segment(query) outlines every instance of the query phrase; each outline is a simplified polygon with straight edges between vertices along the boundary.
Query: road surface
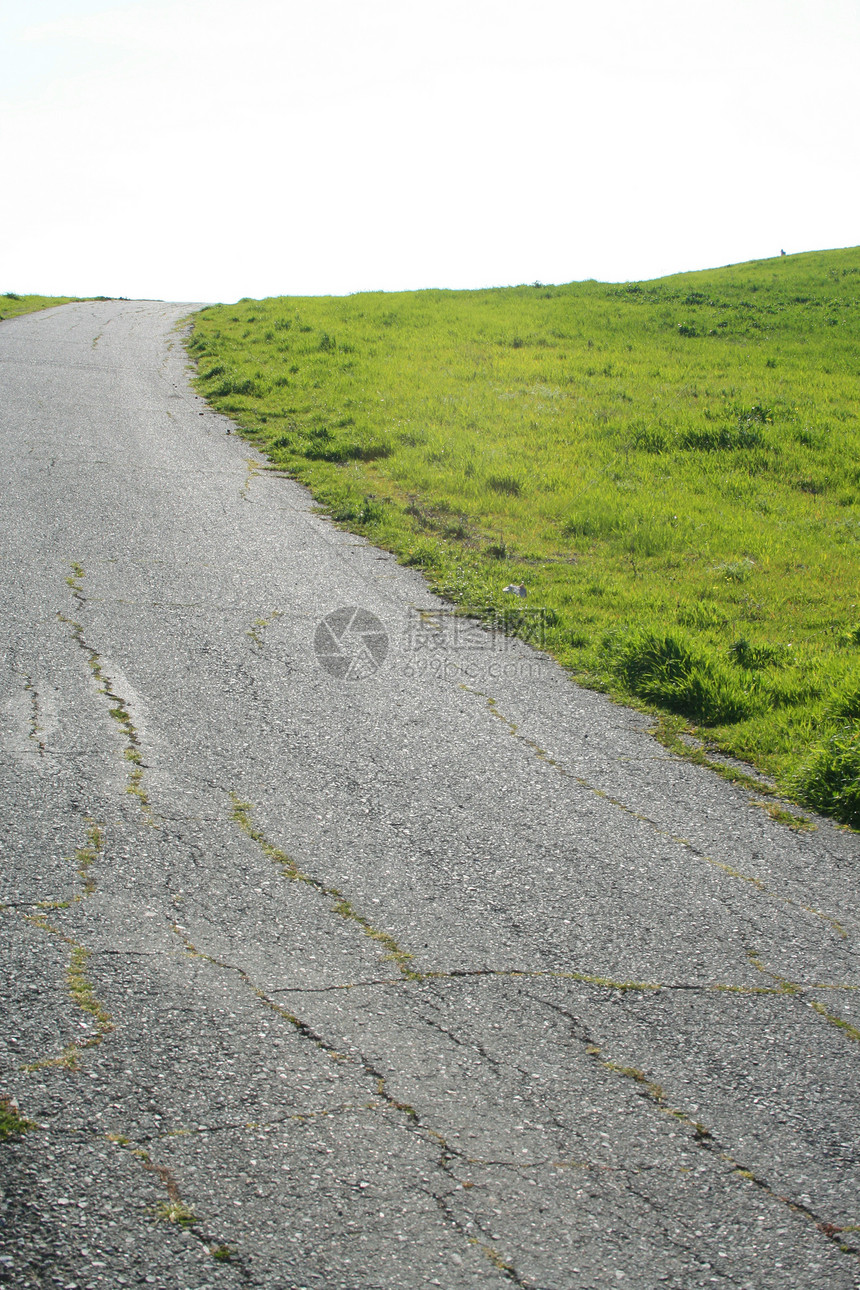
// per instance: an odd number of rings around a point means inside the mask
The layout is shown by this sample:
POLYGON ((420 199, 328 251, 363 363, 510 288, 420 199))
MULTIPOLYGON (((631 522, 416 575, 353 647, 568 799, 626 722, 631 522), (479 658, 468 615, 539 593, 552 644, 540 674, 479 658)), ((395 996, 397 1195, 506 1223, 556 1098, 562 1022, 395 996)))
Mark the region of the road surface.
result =
POLYGON ((406 1290, 604 1290, 608 1287, 850 1288, 860 1285, 858 837, 826 823, 799 833, 772 819, 752 795, 661 749, 642 716, 574 686, 544 654, 452 618, 415 572, 323 519, 302 487, 270 471, 189 388, 181 331, 190 306, 111 301, 71 305, 0 324, 3 447, 2 902, 4 1009, 0 1086, 5 1118, 32 1126, 0 1143, 3 1230, 0 1281, 16 1286, 406 1290))

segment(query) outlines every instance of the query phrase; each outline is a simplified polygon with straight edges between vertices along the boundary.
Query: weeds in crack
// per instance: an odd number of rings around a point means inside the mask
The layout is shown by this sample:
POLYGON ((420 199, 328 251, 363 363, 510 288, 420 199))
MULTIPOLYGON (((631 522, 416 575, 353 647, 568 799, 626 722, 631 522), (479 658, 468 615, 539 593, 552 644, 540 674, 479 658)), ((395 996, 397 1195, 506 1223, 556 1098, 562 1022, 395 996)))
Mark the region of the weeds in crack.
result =
POLYGON ((817 827, 815 823, 806 817, 795 814, 772 802, 753 800, 752 805, 765 811, 775 822, 783 824, 796 832, 816 831, 817 827))
MULTIPOLYGON (((419 984, 430 982, 452 982, 477 978, 524 980, 552 980, 571 981, 611 990, 634 992, 662 992, 682 991, 690 993, 728 993, 749 996, 777 996, 789 992, 782 986, 758 986, 722 983, 690 984, 667 982, 647 982, 610 978, 593 974, 546 969, 480 969, 456 969, 449 971, 410 972, 408 980, 419 984)), ((404 977, 373 979, 315 987, 285 987, 272 992, 290 994, 321 994, 381 987, 404 987, 404 977)), ((816 983, 802 988, 831 991, 858 991, 860 986, 829 983, 816 983)))
POLYGON ((45 732, 41 724, 42 717, 38 691, 31 674, 20 669, 11 664, 11 670, 23 679, 23 690, 29 697, 31 710, 29 723, 28 738, 35 743, 38 755, 42 759, 47 753, 47 748, 43 738, 45 732))
POLYGON ((40 915, 24 914, 25 920, 45 932, 60 939, 71 948, 70 962, 66 974, 66 984, 69 997, 86 1016, 92 1020, 88 1023, 95 1027, 94 1032, 80 1042, 67 1045, 60 1056, 25 1065, 23 1069, 30 1072, 43 1069, 60 1067, 71 1071, 79 1071, 81 1054, 85 1050, 100 1045, 106 1035, 114 1029, 112 1018, 96 997, 93 984, 87 973, 87 965, 90 955, 88 950, 68 936, 40 915))
MULTIPOLYGON (((763 894, 811 914, 828 924, 841 939, 847 939, 847 933, 838 921, 818 909, 772 890, 759 880, 715 859, 703 852, 687 839, 663 829, 651 818, 638 812, 619 799, 613 797, 584 778, 570 771, 536 742, 519 733, 519 727, 500 711, 496 699, 463 683, 460 688, 484 700, 493 716, 508 728, 510 735, 531 749, 538 758, 551 766, 562 776, 572 781, 585 790, 609 803, 636 820, 647 825, 658 835, 684 848, 688 853, 733 877, 752 885, 763 894)), ((739 773, 710 762, 701 754, 701 761, 695 754, 691 758, 695 763, 705 765, 719 772, 726 771, 723 777, 761 794, 768 792, 767 787, 739 773)), ((685 755, 697 753, 675 738, 675 743, 667 744, 656 729, 654 734, 670 751, 685 755)), ((793 828, 810 828, 809 822, 792 815, 793 828)), ((768 804, 762 804, 772 813, 768 804)))
MULTIPOLYGON (((717 983, 694 985, 660 982, 646 982, 611 978, 587 973, 550 970, 500 969, 456 969, 450 972, 431 972, 419 974, 419 980, 455 980, 461 978, 478 977, 507 978, 529 980, 565 980, 618 991, 639 992, 679 991, 704 993, 717 992, 735 993, 745 995, 775 995, 783 992, 776 987, 762 987, 717 983)), ((402 984, 399 981, 366 984, 402 984)), ((327 988, 355 988, 350 985, 327 988)), ((837 989, 844 987, 828 986, 819 988, 837 989)))
POLYGON ((252 643, 252 647, 257 652, 261 652, 264 645, 264 640, 261 633, 283 615, 283 611, 275 611, 267 617, 257 618, 252 625, 245 633, 250 639, 252 643))
POLYGON ((424 981, 482 977, 520 979, 551 979, 568 980, 623 991, 659 991, 668 987, 659 983, 622 980, 584 973, 549 970, 504 969, 456 969, 449 972, 430 972, 418 974, 418 979, 424 981))
POLYGON ((157 1221, 169 1223, 183 1227, 187 1227, 197 1222, 195 1214, 181 1202, 162 1202, 154 1209, 154 1216, 157 1221))
MULTIPOLYGON (((466 1225, 457 1218, 446 1196, 439 1196, 432 1192, 427 1193, 444 1217, 465 1241, 484 1256, 486 1260, 510 1282, 523 1290, 538 1290, 534 1283, 524 1278, 509 1261, 504 1258, 497 1249, 486 1240, 471 1235, 466 1225)), ((449 1174, 448 1166, 440 1166, 449 1174)))
POLYGON ((214 1259, 221 1262, 230 1262, 238 1252, 236 1250, 224 1244, 220 1244, 212 1247, 209 1251, 214 1259))
POLYGON ((679 736, 680 732, 686 728, 683 719, 665 714, 658 714, 655 726, 649 731, 657 741, 670 752, 692 763, 713 771, 723 779, 738 786, 759 794, 776 796, 776 788, 727 764, 710 759, 703 749, 692 746, 684 742, 679 736))
MULTIPOLYGON (((363 1063, 367 1072, 376 1075, 377 1081, 377 1094, 385 1103, 388 1107, 406 1116, 414 1124, 419 1124, 419 1117, 417 1111, 409 1104, 396 1099, 387 1090, 385 1077, 379 1074, 362 1058, 363 1063)), ((425 1132, 444 1144, 444 1139, 434 1130, 425 1127, 425 1132)))
POLYGON ((76 944, 72 948, 71 960, 67 975, 67 982, 70 995, 79 1008, 93 1018, 97 1026, 97 1034, 85 1046, 92 1046, 100 1042, 104 1035, 113 1029, 111 1017, 96 998, 93 985, 87 976, 86 967, 90 956, 88 951, 82 946, 76 944))
POLYGON ((860 1247, 846 1244, 840 1239, 847 1229, 839 1228, 825 1220, 808 1206, 778 1193, 758 1174, 741 1163, 719 1142, 712 1131, 683 1111, 669 1106, 663 1088, 639 1068, 623 1065, 608 1059, 586 1030, 581 1020, 558 1004, 528 996, 572 1022, 572 1034, 577 1041, 583 1044, 586 1054, 604 1069, 635 1084, 640 1095, 665 1114, 669 1115, 690 1130, 692 1143, 712 1153, 729 1166, 733 1174, 754 1186, 795 1213, 814 1223, 819 1230, 844 1253, 860 1256, 860 1247))
POLYGON ((93 894, 96 889, 96 883, 90 869, 104 852, 104 826, 88 817, 86 822, 88 826, 88 840, 86 845, 77 849, 74 854, 76 865, 76 874, 82 886, 82 891, 66 900, 52 901, 45 900, 37 902, 31 907, 40 910, 55 910, 69 908, 74 904, 81 902, 93 894))
POLYGON ((160 1202, 150 1211, 150 1215, 156 1223, 167 1223, 189 1231, 199 1242, 204 1252, 219 1261, 236 1261, 243 1280, 247 1282, 248 1278, 237 1251, 205 1231, 201 1222, 182 1196, 176 1179, 170 1169, 155 1162, 146 1150, 133 1144, 131 1140, 119 1133, 107 1133, 107 1139, 129 1154, 140 1163, 145 1170, 154 1174, 165 1188, 166 1200, 160 1202))
MULTIPOLYGON (((838 987, 828 984, 800 985, 787 979, 767 968, 754 950, 750 950, 747 957, 757 970, 775 980, 781 993, 804 996, 808 990, 856 989, 860 987, 838 987)), ((851 1023, 827 1010, 824 1005, 811 998, 808 1003, 813 1010, 854 1042, 860 1043, 860 1030, 851 1023)))
MULTIPOLYGON (((390 1108, 378 1102, 371 1101, 359 1103, 343 1103, 335 1107, 327 1107, 316 1111, 292 1112, 263 1121, 250 1121, 232 1122, 211 1126, 200 1126, 192 1128, 183 1126, 155 1135, 155 1140, 161 1141, 181 1137, 192 1137, 239 1131, 255 1131, 266 1130, 275 1126, 292 1123, 300 1124, 366 1111, 375 1111, 390 1108)), ((151 1141, 149 1137, 142 1137, 137 1140, 142 1142, 151 1141)))
POLYGON ((85 576, 85 571, 82 565, 76 562, 71 562, 72 575, 66 578, 66 584, 71 588, 73 597, 80 607, 86 607, 86 598, 83 586, 83 580, 85 576))
MULTIPOLYGON (((408 1127, 428 1143, 439 1149, 438 1167, 447 1177, 452 1178, 450 1163, 456 1159, 467 1163, 468 1159, 463 1152, 451 1146, 440 1132, 425 1124, 414 1107, 398 1099, 388 1091, 386 1078, 362 1053, 355 1057, 342 1053, 296 1015, 281 1007, 262 990, 243 969, 200 952, 182 933, 175 924, 171 930, 182 939, 189 953, 221 969, 236 972, 262 1005, 286 1020, 301 1035, 336 1062, 348 1062, 358 1068, 373 1081, 381 1106, 368 1106, 364 1109, 379 1109, 393 1111, 405 1119, 408 1127)), ((488 1245, 471 1237, 451 1214, 451 1220, 465 1239, 476 1246, 515 1284, 526 1290, 534 1289, 488 1245)), ((434 1195, 433 1200, 442 1207, 445 1203, 434 1195)))
POLYGON ((795 983, 766 968, 755 950, 747 950, 747 957, 752 966, 758 971, 774 980, 780 993, 792 995, 799 995, 803 993, 803 988, 795 983))
MULTIPOLYGON (((140 739, 125 701, 116 691, 114 684, 105 672, 101 656, 84 639, 82 625, 58 612, 57 618, 70 628, 72 636, 85 655, 87 663, 99 693, 106 697, 113 705, 109 710, 109 715, 120 727, 126 742, 122 757, 129 764, 126 792, 136 798, 148 824, 156 826, 149 798, 143 783, 145 766, 140 750, 140 739)), ((83 572, 79 565, 72 565, 73 570, 80 570, 79 574, 66 581, 75 588, 74 593, 82 604, 86 604, 80 582, 83 572)))
MULTIPOLYGON (((780 794, 778 788, 773 784, 745 773, 734 766, 708 756, 703 748, 690 745, 680 738, 680 733, 687 729, 683 719, 661 714, 650 732, 661 745, 675 755, 713 771, 723 779, 754 794, 776 797, 780 794)), ((776 822, 785 825, 796 833, 817 831, 818 826, 814 821, 772 802, 752 799, 751 805, 763 810, 776 822)))
POLYGON ((31 677, 26 675, 24 685, 25 692, 29 693, 31 704, 31 716, 29 732, 29 736, 36 744, 39 756, 43 758, 46 754, 46 747, 43 737, 44 731, 41 725, 41 715, 38 692, 31 677))
POLYGON ((764 894, 800 909, 821 919, 829 925, 842 940, 847 939, 847 933, 839 922, 816 908, 805 904, 771 890, 759 879, 743 873, 730 865, 716 860, 692 847, 685 839, 673 836, 672 840, 691 849, 699 858, 730 876, 753 886, 764 894))
POLYGON ((97 862, 104 850, 104 826, 88 818, 88 844, 76 850, 75 857, 77 864, 77 875, 82 885, 83 891, 72 898, 74 903, 80 902, 93 894, 96 889, 96 882, 91 872, 92 866, 97 862))
POLYGON ((525 1290, 531 1290, 534 1284, 521 1276, 513 1265, 509 1262, 491 1245, 476 1238, 469 1237, 469 1242, 474 1246, 484 1255, 493 1266, 515 1285, 525 1290))
POLYGON ((761 972, 777 982, 777 989, 770 991, 777 993, 802 994, 807 991, 831 991, 854 992, 860 991, 860 985, 854 984, 838 984, 830 982, 809 982, 803 983, 793 982, 768 968, 762 962, 756 951, 751 950, 747 952, 749 961, 761 972))
POLYGON ((184 1227, 192 1226, 197 1220, 192 1210, 186 1204, 181 1196, 177 1182, 171 1171, 165 1166, 155 1163, 147 1151, 139 1147, 133 1147, 118 1135, 108 1135, 109 1139, 125 1149, 129 1149, 131 1155, 141 1163, 144 1169, 156 1175, 164 1186, 167 1193, 167 1201, 159 1203, 155 1208, 153 1215, 157 1221, 167 1222, 184 1227))
MULTIPOLYGON (((357 1059, 341 1052, 301 1019, 278 1004, 265 993, 241 967, 226 963, 200 951, 185 937, 175 923, 171 928, 183 941, 190 954, 224 970, 236 972, 258 1000, 266 1007, 284 1019, 304 1038, 312 1042, 333 1060, 358 1065, 366 1075, 374 1081, 377 1095, 387 1107, 403 1115, 414 1125, 420 1125, 418 1114, 412 1106, 397 1099, 387 1091, 385 1076, 379 1071, 361 1054, 357 1059)), ((444 1139, 433 1130, 422 1126, 423 1131, 444 1145, 444 1139)))
POLYGON ((4 1141, 10 1137, 22 1135, 39 1127, 37 1124, 21 1116, 18 1105, 14 1098, 7 1096, 0 1096, 0 1142, 4 1141))
POLYGON ((637 1067, 619 1064, 603 1056, 601 1049, 593 1043, 587 1043, 585 1049, 586 1054, 600 1063, 604 1068, 637 1084, 642 1095, 666 1114, 680 1121, 693 1130, 694 1141, 703 1141, 712 1137, 711 1132, 703 1124, 694 1120, 684 1112, 669 1105, 662 1086, 650 1079, 646 1073, 637 1067))
POLYGON ((408 966, 412 955, 400 947, 391 935, 377 928, 353 906, 351 902, 339 889, 327 886, 319 880, 303 872, 286 852, 272 844, 259 829, 254 826, 251 815, 253 808, 251 803, 241 801, 236 794, 231 792, 232 811, 231 818, 261 850, 290 880, 305 883, 323 896, 334 901, 331 911, 347 922, 353 922, 362 929, 363 933, 385 951, 382 960, 395 963, 403 979, 421 979, 421 975, 408 966))
POLYGON ((849 1022, 833 1014, 829 1013, 823 1005, 814 1000, 810 1000, 810 1005, 817 1013, 825 1018, 830 1024, 844 1032, 852 1041, 860 1043, 860 1030, 849 1022))
POLYGON ((240 491, 240 497, 244 500, 249 500, 249 491, 251 482, 261 473, 262 467, 261 463, 254 459, 245 459, 247 469, 247 473, 244 482, 240 491))
MULTIPOLYGON (((607 1172, 614 1172, 614 1167, 589 1160, 570 1159, 566 1160, 549 1159, 524 1162, 488 1159, 477 1157, 471 1157, 466 1161, 470 1166, 484 1168, 494 1168, 511 1169, 517 1172, 540 1169, 573 1170, 589 1170, 607 1172)), ((463 1182, 462 1187, 472 1188, 476 1184, 463 1182)))
POLYGON ((288 1022, 297 1032, 323 1050, 333 1060, 341 1062, 350 1061, 349 1057, 338 1050, 326 1041, 309 1026, 294 1014, 274 1001, 258 986, 244 969, 236 965, 227 963, 198 949, 185 935, 182 929, 175 922, 170 929, 182 940, 188 954, 223 970, 235 972, 254 995, 263 1005, 288 1022))

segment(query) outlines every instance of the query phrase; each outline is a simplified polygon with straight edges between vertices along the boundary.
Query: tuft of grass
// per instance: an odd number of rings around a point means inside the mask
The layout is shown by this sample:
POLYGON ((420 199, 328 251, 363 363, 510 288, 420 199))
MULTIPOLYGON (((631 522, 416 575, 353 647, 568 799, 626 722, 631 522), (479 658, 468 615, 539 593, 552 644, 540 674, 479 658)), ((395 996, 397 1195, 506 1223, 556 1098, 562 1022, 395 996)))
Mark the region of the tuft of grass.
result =
POLYGON ((753 694, 737 686, 728 674, 701 651, 693 648, 678 634, 654 632, 640 629, 618 638, 607 639, 607 652, 613 672, 623 680, 630 693, 648 700, 666 709, 686 715, 698 721, 706 720, 723 724, 736 722, 751 714, 755 702, 753 694))
POLYGON ((769 646, 761 644, 755 645, 743 636, 730 645, 728 652, 731 660, 741 667, 755 671, 781 665, 785 661, 789 647, 783 646, 769 646))
POLYGON ((220 1262, 230 1262, 237 1251, 225 1244, 223 1244, 211 1247, 210 1252, 213 1258, 220 1262))
POLYGON ((776 822, 786 826, 797 832, 814 831, 817 826, 806 817, 800 816, 773 803, 756 801, 752 804, 761 808, 776 822))
POLYGON ((860 674, 851 678, 841 691, 835 695, 830 705, 830 711, 834 719, 860 722, 860 674))
POLYGON ((21 1116, 17 1105, 14 1099, 4 1096, 0 1096, 0 1143, 11 1137, 20 1135, 37 1127, 35 1123, 21 1116))
POLYGON ((808 759, 802 764, 795 777, 792 786, 798 799, 810 808, 833 817, 855 829, 860 829, 860 719, 841 726, 815 747, 808 759))
POLYGON ((154 1213, 156 1221, 168 1223, 186 1228, 198 1222, 192 1210, 180 1200, 171 1200, 157 1204, 154 1213))
POLYGON ((491 475, 487 477, 486 486, 491 490, 496 493, 513 497, 517 497, 521 495, 522 491, 522 484, 518 479, 510 475, 491 475))
POLYGON ((856 554, 860 528, 860 404, 854 371, 860 332, 860 247, 618 285, 584 282, 555 287, 361 294, 344 298, 280 298, 213 307, 196 314, 189 350, 199 365, 198 387, 269 459, 310 487, 331 516, 424 572, 433 590, 482 615, 504 609, 506 584, 525 583, 530 604, 552 612, 544 644, 580 683, 677 717, 703 731, 708 745, 764 771, 786 795, 847 819, 851 784, 826 792, 818 785, 825 752, 850 777, 843 713, 831 696, 847 695, 857 674, 860 621, 856 554))

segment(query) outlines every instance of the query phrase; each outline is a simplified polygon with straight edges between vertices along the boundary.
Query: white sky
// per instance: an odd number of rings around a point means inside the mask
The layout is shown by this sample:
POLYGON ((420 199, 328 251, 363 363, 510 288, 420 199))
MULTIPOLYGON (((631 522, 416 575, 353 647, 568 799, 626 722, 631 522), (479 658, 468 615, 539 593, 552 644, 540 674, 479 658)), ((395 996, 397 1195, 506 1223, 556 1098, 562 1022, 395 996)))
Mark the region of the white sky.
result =
POLYGON ((359 290, 644 278, 788 252, 860 244, 860 0, 432 0, 135 0, 0 0, 0 154, 4 195, 0 217, 0 291, 140 296, 182 300, 232 300, 245 295, 350 293, 359 290))

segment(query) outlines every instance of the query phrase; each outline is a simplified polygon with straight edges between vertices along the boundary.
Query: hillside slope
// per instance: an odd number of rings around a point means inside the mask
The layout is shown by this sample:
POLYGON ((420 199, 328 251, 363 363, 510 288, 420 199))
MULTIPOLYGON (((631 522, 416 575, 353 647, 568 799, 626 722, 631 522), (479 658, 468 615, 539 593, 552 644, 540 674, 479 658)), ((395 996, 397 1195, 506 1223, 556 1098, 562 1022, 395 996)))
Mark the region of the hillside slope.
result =
POLYGON ((486 290, 363 294, 344 298, 281 298, 209 308, 197 316, 190 350, 199 363, 199 390, 277 464, 308 484, 337 519, 425 570, 432 586, 474 613, 507 617, 507 628, 534 632, 579 681, 663 712, 663 735, 672 743, 684 727, 773 776, 784 793, 860 827, 860 600, 857 557, 860 532, 860 402, 857 391, 860 284, 860 247, 792 256, 620 286, 593 282, 486 290), (541 623, 509 612, 514 603, 545 610, 541 623), (524 603, 502 590, 511 583, 526 585, 524 603))

